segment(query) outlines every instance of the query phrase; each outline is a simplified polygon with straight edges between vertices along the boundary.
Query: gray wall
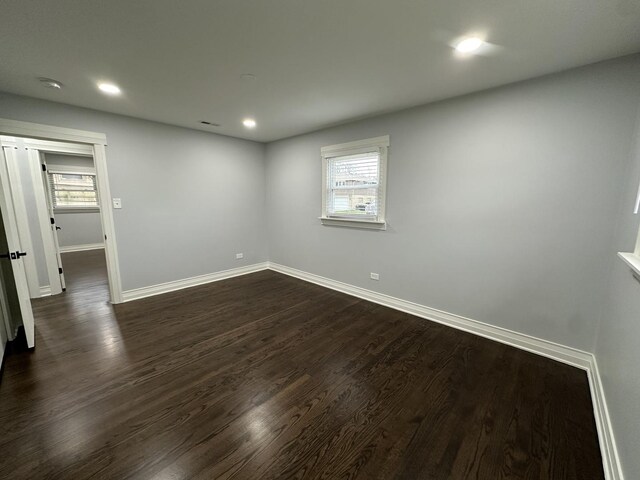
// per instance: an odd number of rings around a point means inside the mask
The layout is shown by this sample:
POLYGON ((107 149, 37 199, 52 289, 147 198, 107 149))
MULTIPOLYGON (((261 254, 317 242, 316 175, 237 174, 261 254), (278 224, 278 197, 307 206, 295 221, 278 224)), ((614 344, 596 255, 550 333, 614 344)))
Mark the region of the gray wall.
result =
MULTIPOLYGON (((65 247, 78 246, 90 244, 103 244, 103 236, 99 209, 87 211, 56 209, 55 213, 57 226, 62 227, 58 232, 58 239, 60 247, 65 247)), ((60 167, 81 172, 86 172, 95 173, 93 158, 89 157, 76 156, 56 154, 45 154, 46 160, 49 169, 54 170, 60 167)), ((110 203, 107 199, 107 205, 110 203)))
POLYGON ((95 173, 95 167, 92 156, 71 155, 55 153, 46 153, 45 158, 48 165, 53 168, 57 167, 61 167, 82 172, 86 171, 91 173, 95 173))
POLYGON ((640 223, 640 215, 633 215, 633 209, 640 182, 640 120, 636 125, 636 145, 630 155, 631 163, 627 173, 627 181, 621 184, 624 193, 619 214, 615 242, 606 254, 612 270, 608 293, 597 337, 595 352, 616 437, 619 453, 627 478, 637 478, 640 473, 640 421, 640 376, 637 369, 640 362, 640 282, 633 278, 628 267, 615 256, 618 251, 633 252, 640 223))
POLYGON ((264 146, 257 143, 29 98, 0 93, 0 117, 106 133, 108 142, 107 155, 112 196, 122 198, 123 208, 114 212, 123 290, 147 286, 260 262, 267 260, 264 233, 264 146), (235 252, 244 252, 244 260, 235 260, 235 252))
POLYGON ((66 247, 81 246, 91 244, 103 244, 103 238, 100 212, 79 212, 57 212, 55 215, 57 226, 62 227, 58 232, 58 239, 60 247, 66 247))
POLYGON ((611 243, 638 102, 637 86, 640 81, 640 57, 634 56, 430 105, 349 124, 269 144, 267 148, 267 215, 271 261, 566 345, 592 351, 603 297, 611 243), (387 232, 323 226, 319 223, 321 190, 321 146, 385 135, 391 135, 388 169, 387 232), (380 273, 380 282, 369 280, 369 272, 380 273))

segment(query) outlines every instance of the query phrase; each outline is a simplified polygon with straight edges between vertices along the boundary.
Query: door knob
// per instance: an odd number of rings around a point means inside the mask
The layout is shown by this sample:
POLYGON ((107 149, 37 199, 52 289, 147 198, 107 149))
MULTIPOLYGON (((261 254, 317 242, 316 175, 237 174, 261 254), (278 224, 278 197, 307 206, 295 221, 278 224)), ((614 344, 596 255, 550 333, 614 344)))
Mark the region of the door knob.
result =
POLYGON ((4 254, 0 254, 0 258, 5 258, 13 260, 16 260, 23 256, 26 256, 27 254, 26 252, 22 252, 16 251, 14 252, 9 252, 4 254))

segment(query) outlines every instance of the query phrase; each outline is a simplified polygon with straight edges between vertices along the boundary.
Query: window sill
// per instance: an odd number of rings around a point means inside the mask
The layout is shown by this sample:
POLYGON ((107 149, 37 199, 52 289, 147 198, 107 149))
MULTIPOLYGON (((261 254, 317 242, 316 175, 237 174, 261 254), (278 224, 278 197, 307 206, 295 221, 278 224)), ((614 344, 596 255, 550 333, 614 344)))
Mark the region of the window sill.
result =
POLYGON ((631 253, 619 252, 618 255, 632 270, 634 276, 640 280, 640 255, 635 255, 637 254, 631 253))
POLYGON ((322 217, 318 217, 323 225, 332 226, 346 227, 366 229, 375 230, 386 230, 386 222, 382 221, 361 220, 353 219, 342 218, 322 217))

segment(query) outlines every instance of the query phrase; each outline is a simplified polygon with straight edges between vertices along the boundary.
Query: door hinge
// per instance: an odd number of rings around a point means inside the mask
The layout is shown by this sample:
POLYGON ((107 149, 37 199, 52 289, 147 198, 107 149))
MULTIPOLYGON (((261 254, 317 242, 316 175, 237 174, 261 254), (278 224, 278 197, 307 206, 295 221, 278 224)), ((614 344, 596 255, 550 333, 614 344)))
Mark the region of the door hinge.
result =
POLYGON ((41 164, 42 169, 45 173, 47 170, 47 168, 45 164, 41 164))
POLYGON ((58 269, 59 274, 63 274, 63 270, 60 266, 58 269))
POLYGON ((55 219, 51 217, 50 216, 50 221, 51 225, 55 225, 55 219))

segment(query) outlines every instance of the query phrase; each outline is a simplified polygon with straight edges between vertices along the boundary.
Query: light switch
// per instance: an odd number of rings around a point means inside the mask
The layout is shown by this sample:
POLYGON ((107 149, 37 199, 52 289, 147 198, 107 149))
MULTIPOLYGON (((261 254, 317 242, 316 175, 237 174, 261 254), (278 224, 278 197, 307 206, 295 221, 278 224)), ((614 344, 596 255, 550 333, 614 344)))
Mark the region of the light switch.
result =
POLYGON ((122 207, 122 205, 121 198, 113 198, 112 201, 114 210, 115 209, 121 209, 122 207))

